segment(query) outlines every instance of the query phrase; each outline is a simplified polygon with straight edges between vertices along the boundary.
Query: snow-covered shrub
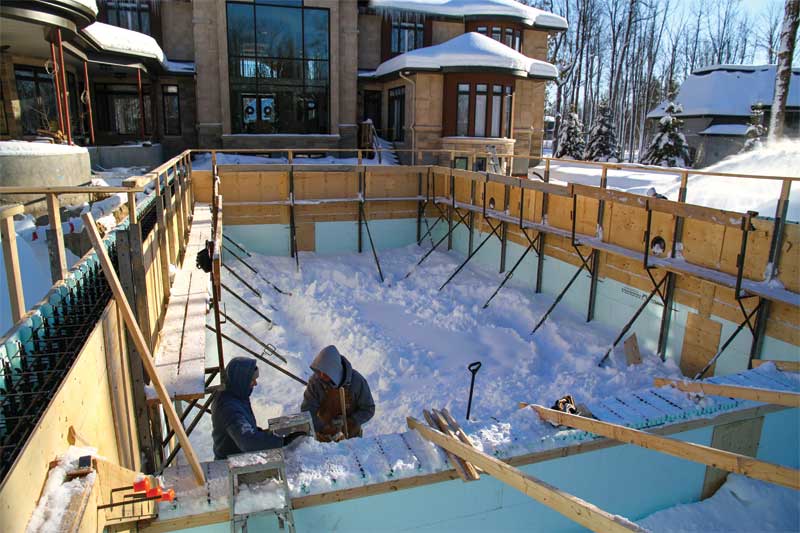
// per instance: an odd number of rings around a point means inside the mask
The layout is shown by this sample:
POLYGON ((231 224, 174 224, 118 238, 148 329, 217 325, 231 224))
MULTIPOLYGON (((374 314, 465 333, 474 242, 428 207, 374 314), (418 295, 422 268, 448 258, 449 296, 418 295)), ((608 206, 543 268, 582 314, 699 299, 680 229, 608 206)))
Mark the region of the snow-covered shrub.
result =
POLYGON ((746 140, 740 152, 741 153, 747 152, 763 146, 763 137, 766 133, 766 128, 759 124, 751 124, 748 128, 745 134, 746 140))
POLYGON ((640 161, 641 163, 669 167, 689 167, 690 161, 689 148, 685 137, 680 129, 684 122, 674 115, 682 113, 682 106, 671 101, 666 107, 664 116, 659 120, 657 132, 640 161))
POLYGON ((611 110, 606 102, 602 102, 599 107, 597 116, 593 125, 589 133, 589 139, 584 154, 584 159, 592 161, 611 162, 618 162, 619 154, 618 146, 611 115, 611 110))
POLYGON ((562 122, 559 135, 557 151, 554 155, 557 158, 582 159, 585 147, 584 134, 584 127, 576 112, 573 111, 568 114, 562 122))

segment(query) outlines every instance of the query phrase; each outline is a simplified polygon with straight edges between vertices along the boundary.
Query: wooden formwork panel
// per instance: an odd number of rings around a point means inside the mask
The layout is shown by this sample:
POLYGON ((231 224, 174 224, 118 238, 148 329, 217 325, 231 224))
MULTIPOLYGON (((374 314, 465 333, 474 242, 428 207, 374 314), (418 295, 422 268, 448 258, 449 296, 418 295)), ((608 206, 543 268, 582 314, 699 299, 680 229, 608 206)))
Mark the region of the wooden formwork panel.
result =
MULTIPOLYGON (((467 203, 471 203, 471 188, 474 181, 463 177, 457 176, 454 180, 455 198, 457 202, 467 203)), ((479 199, 480 197, 476 188, 476 203, 479 203, 479 199)))
POLYGON ((151 331, 147 332, 149 337, 152 338, 158 333, 165 308, 164 301, 164 289, 162 277, 162 272, 158 250, 158 241, 156 232, 153 230, 143 242, 143 264, 145 273, 147 306, 147 311, 149 315, 149 323, 151 331))
POLYGON ((547 216, 548 224, 561 229, 571 230, 571 222, 572 200, 573 199, 554 195, 549 195, 547 216))
POLYGON ((304 205, 295 205, 295 223, 306 222, 356 221, 358 216, 358 201, 342 202, 322 204, 304 205))
POLYGON ((297 249, 300 251, 308 251, 312 252, 316 250, 315 243, 315 224, 312 222, 304 222, 296 225, 296 233, 297 249))
POLYGON ((690 219, 685 221, 683 235, 681 241, 683 245, 682 256, 690 263, 718 270, 721 261, 722 247, 726 227, 708 222, 690 219))
POLYGON ((800 346, 800 325, 798 325, 798 309, 791 305, 779 302, 773 302, 770 306, 770 314, 766 329, 766 335, 791 344, 796 346, 800 346))
POLYGON ((438 196, 450 196, 450 174, 439 171, 432 171, 431 188, 430 194, 438 196))
POLYGON ((220 171, 220 191, 226 204, 234 202, 254 202, 287 201, 289 197, 289 184, 288 171, 252 171, 242 172, 220 171))
MULTIPOLYGON (((719 346, 721 334, 721 323, 691 312, 687 317, 681 354, 680 367, 683 374, 689 377, 694 377, 708 362, 716 353, 719 346)), ((707 375, 713 375, 714 367, 712 367, 707 375)))
POLYGON ((191 174, 192 178, 192 190, 196 201, 207 203, 211 203, 212 199, 212 181, 213 183, 212 172, 209 170, 195 170, 193 169, 191 174))
POLYGON ((223 223, 232 225, 273 224, 289 224, 290 220, 289 211, 289 207, 281 205, 225 205, 223 212, 223 223))
POLYGON ((359 189, 358 184, 358 174, 354 172, 318 172, 294 171, 294 189, 295 201, 307 199, 311 200, 345 198, 357 198, 359 189))
POLYGON ((381 198, 414 197, 419 194, 420 179, 423 184, 423 196, 424 194, 424 184, 428 171, 390 172, 378 170, 377 171, 366 168, 365 175, 366 191, 365 198, 376 197, 381 198))
MULTIPOLYGON (((769 224, 769 229, 757 229, 748 232, 744 271, 744 277, 755 280, 763 280, 769 255, 773 224, 769 224)), ((725 230, 721 255, 718 269, 735 276, 738 271, 737 257, 740 253, 742 231, 728 226, 725 230)), ((763 228, 765 221, 757 221, 759 226, 763 228)))
POLYGON ((372 201, 365 203, 364 210, 366 215, 369 220, 376 219, 389 219, 416 218, 419 205, 417 201, 372 201))

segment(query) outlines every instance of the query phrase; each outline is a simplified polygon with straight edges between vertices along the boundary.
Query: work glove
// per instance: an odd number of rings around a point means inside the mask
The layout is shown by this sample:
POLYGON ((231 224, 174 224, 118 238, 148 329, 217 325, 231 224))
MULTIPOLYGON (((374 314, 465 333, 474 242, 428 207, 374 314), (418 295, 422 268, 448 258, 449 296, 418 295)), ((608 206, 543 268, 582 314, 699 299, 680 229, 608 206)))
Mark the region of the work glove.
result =
POLYGON ((206 273, 210 273, 212 269, 212 265, 211 258, 209 254, 208 247, 206 247, 196 254, 196 268, 201 269, 206 273))
POLYGON ((283 442, 283 446, 287 446, 300 437, 308 435, 305 431, 295 431, 284 437, 283 442))
POLYGON ((345 440, 345 435, 340 431, 331 437, 331 441, 334 442, 339 442, 343 440, 345 440))

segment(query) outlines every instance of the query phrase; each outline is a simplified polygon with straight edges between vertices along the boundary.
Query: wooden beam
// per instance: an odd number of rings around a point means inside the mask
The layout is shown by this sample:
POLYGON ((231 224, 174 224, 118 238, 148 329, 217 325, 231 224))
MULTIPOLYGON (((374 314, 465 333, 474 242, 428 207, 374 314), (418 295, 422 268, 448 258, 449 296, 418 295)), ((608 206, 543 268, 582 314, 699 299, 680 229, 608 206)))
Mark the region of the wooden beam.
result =
POLYGON ((647 203, 648 209, 660 212, 672 214, 687 219, 695 219, 738 229, 749 229, 751 218, 755 217, 759 213, 751 212, 743 213, 712 208, 697 205, 678 202, 656 198, 648 198, 647 203))
POLYGON ((785 361, 777 360, 757 359, 752 360, 752 367, 757 368, 763 365, 768 363, 772 363, 780 370, 786 372, 800 372, 800 361, 785 361))
POLYGON ((800 471, 780 465, 762 461, 735 453, 715 449, 711 447, 669 438, 598 420, 574 415, 536 405, 531 406, 543 420, 556 424, 576 428, 602 436, 703 464, 798 490, 800 486, 800 471))
POLYGON ((743 399, 752 401, 782 405, 789 407, 800 407, 800 394, 792 392, 730 385, 720 385, 697 381, 687 381, 664 378, 654 378, 654 386, 659 387, 670 385, 675 387, 682 391, 700 393, 725 397, 743 399))
POLYGON ((412 417, 407 417, 407 423, 410 428, 418 431, 422 437, 480 467, 487 473, 581 525, 594 531, 606 533, 633 531, 643 532, 645 530, 625 518, 607 513, 594 505, 559 489, 472 447, 426 426, 412 417))
POLYGON ((197 457, 171 402, 168 394, 158 375, 154 366, 152 356, 141 330, 136 322, 131 308, 107 253, 102 239, 97 230, 93 216, 89 212, 82 215, 82 219, 91 242, 101 263, 106 279, 111 288, 127 327, 133 339, 145 369, 157 394, 168 419, 170 427, 174 430, 183 449, 185 456, 193 470, 197 484, 203 484, 205 480, 204 473, 197 457))
MULTIPOLYGON (((465 466, 456 455, 443 448, 450 464, 464 482, 472 481, 473 479, 470 473, 467 473, 465 466)), ((431 414, 427 410, 423 410, 423 415, 430 427, 434 428, 438 427, 431 414)))
POLYGON ((570 183, 568 186, 571 194, 595 199, 620 203, 632 207, 638 207, 644 209, 647 207, 647 196, 604 188, 575 183, 570 183))
POLYGON ((58 186, 52 187, 6 186, 0 186, 0 194, 48 194, 52 193, 57 194, 98 194, 109 194, 135 192, 144 192, 144 189, 140 187, 134 188, 110 186, 58 186))
POLYGON ((95 488, 96 478, 85 476, 81 478, 81 490, 77 491, 70 491, 69 502, 61 515, 55 530, 61 533, 77 533, 84 529, 81 527, 84 516, 89 505, 94 488, 95 488))
POLYGON ((21 214, 25 210, 21 204, 5 208, 0 211, 0 239, 2 239, 2 245, 8 293, 13 323, 19 322, 25 313, 25 305, 21 274, 13 215, 21 214))
MULTIPOLYGON (((441 432, 453 438, 457 438, 462 442, 463 442, 455 430, 440 412, 434 409, 433 408, 431 415, 434 421, 441 432)), ((471 480, 477 480, 481 478, 475 466, 467 461, 461 461, 465 471, 471 480)), ((466 444, 472 445, 468 440, 466 444)))

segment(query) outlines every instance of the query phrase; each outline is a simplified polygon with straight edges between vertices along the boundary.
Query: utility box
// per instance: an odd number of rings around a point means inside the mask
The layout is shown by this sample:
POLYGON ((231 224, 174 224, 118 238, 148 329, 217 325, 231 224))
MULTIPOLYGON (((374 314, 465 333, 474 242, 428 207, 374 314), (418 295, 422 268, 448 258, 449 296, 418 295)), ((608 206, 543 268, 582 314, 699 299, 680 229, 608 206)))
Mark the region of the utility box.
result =
POLYGON ((285 471, 285 461, 282 448, 234 455, 227 458, 229 470, 229 501, 231 528, 232 533, 246 532, 248 519, 252 516, 274 514, 277 518, 280 529, 288 528, 289 533, 295 532, 289 491, 285 471))
POLYGON ((310 412, 304 411, 299 413, 279 417, 268 420, 268 429, 278 436, 284 437, 294 432, 301 431, 306 433, 314 440, 315 434, 310 412))

